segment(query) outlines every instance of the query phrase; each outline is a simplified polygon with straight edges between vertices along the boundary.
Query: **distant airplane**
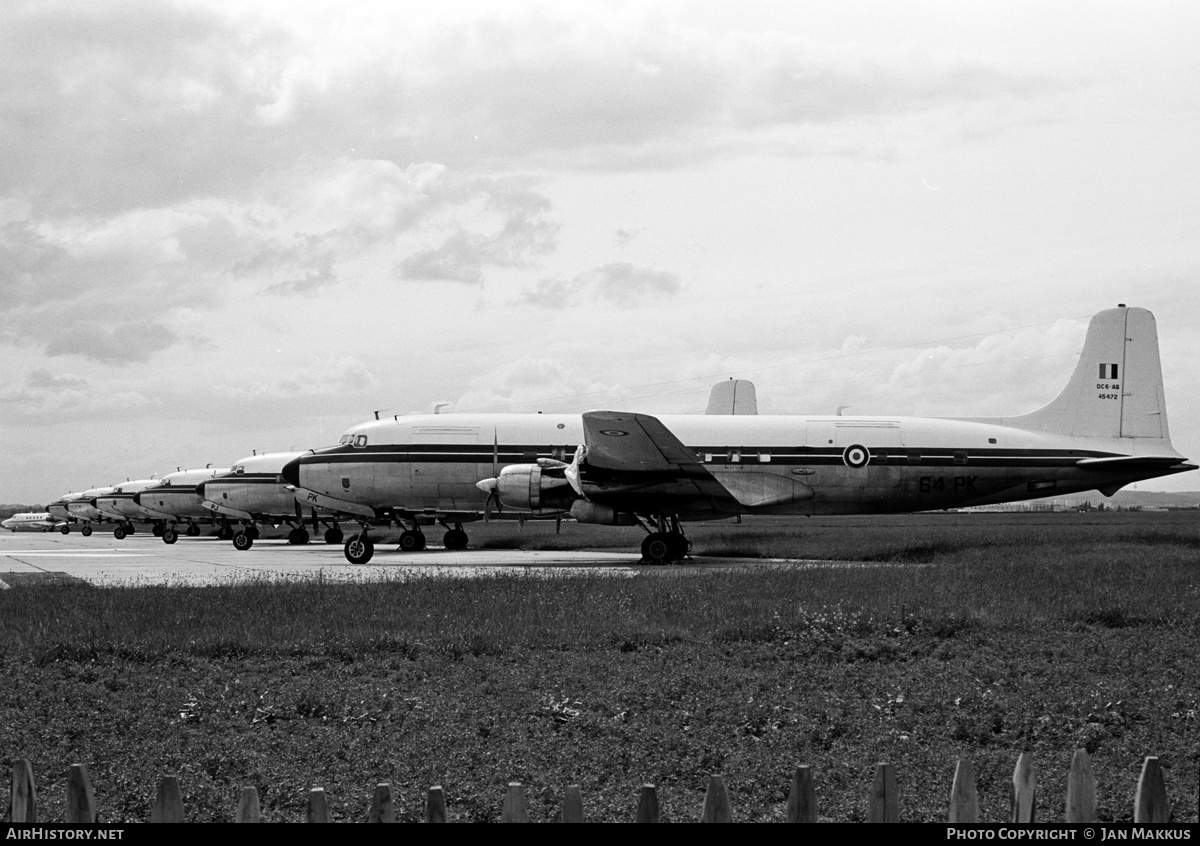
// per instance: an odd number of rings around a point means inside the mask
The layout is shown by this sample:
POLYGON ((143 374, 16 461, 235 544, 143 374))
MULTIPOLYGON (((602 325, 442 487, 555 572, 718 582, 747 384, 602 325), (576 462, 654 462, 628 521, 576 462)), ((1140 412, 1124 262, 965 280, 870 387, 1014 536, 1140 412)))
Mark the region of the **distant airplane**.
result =
POLYGON ((112 487, 108 493, 97 496, 92 501, 93 506, 107 519, 118 524, 114 529, 114 536, 118 541, 135 532, 135 523, 148 523, 152 525, 154 536, 161 536, 166 520, 162 517, 137 504, 134 500, 135 494, 159 484, 158 479, 144 479, 124 482, 112 487))
MULTIPOLYGON (((94 504, 97 497, 111 493, 114 489, 110 486, 90 489, 78 494, 71 494, 64 497, 65 508, 70 517, 74 521, 82 523, 81 533, 86 537, 92 535, 92 523, 102 524, 110 519, 99 510, 94 504)), ((53 505, 49 509, 53 514, 54 510, 53 505)))
POLYGON ((439 414, 373 421, 351 428, 338 446, 312 451, 289 462, 282 471, 301 501, 357 514, 363 529, 346 543, 347 560, 361 564, 374 554, 367 527, 372 518, 407 520, 417 534, 425 512, 437 512, 439 522, 500 506, 529 515, 570 517, 585 523, 643 526, 643 560, 661 564, 685 558, 690 548, 682 529, 683 520, 711 520, 746 514, 813 515, 911 512, 1007 502, 1097 489, 1109 497, 1127 483, 1196 469, 1170 443, 1155 320, 1150 311, 1120 305, 1092 317, 1079 361, 1065 389, 1044 408, 1009 418, 939 418, 828 416, 650 415, 618 411, 590 411, 581 415, 439 414))
POLYGON ((173 544, 178 540, 177 524, 186 524, 186 535, 191 536, 200 535, 200 523, 220 523, 218 538, 231 539, 233 532, 227 520, 214 520, 209 510, 204 508, 198 486, 215 477, 228 472, 228 468, 209 468, 184 470, 166 475, 155 485, 134 493, 133 502, 148 511, 154 519, 163 521, 164 527, 161 536, 165 543, 173 544))
POLYGON ((0 522, 0 527, 12 532, 23 531, 40 531, 47 532, 58 529, 64 533, 70 530, 65 521, 56 518, 47 512, 32 512, 18 513, 0 522))
MULTIPOLYGON (((230 472, 200 483, 198 487, 203 507, 227 520, 238 521, 243 527, 232 536, 235 549, 248 550, 259 535, 259 522, 290 525, 289 543, 306 545, 311 537, 304 527, 304 513, 294 494, 294 488, 282 479, 280 473, 284 464, 304 453, 296 452, 253 454, 236 462, 230 472)), ((309 508, 313 531, 317 532, 323 520, 328 527, 324 535, 325 543, 336 544, 343 542, 343 534, 336 520, 328 516, 319 516, 315 508, 309 508)))

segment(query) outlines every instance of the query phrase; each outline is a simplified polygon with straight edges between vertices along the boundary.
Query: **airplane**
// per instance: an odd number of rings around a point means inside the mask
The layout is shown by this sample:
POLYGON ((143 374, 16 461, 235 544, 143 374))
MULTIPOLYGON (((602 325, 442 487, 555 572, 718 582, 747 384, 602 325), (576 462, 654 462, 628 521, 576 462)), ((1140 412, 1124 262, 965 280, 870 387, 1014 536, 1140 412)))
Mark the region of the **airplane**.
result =
MULTIPOLYGON (((82 492, 71 492, 64 495, 47 506, 47 512, 53 517, 63 522, 58 529, 63 534, 69 534, 71 525, 77 520, 68 509, 69 502, 83 497, 82 492)), ((88 526, 88 534, 92 531, 88 526)))
MULTIPOLYGON (((92 523, 102 524, 111 519, 100 511, 94 504, 98 497, 110 494, 115 489, 109 486, 86 490, 79 494, 69 494, 64 497, 65 509, 72 520, 82 523, 81 534, 86 537, 92 534, 92 523)), ((47 508, 53 513, 54 505, 47 508)))
MULTIPOLYGON (((419 551, 426 547, 426 539, 421 527, 437 522, 447 529, 443 541, 446 549, 465 549, 469 540, 461 525, 465 522, 490 519, 493 511, 491 500, 479 497, 472 485, 484 465, 469 464, 448 471, 458 477, 448 484, 439 484, 436 478, 445 462, 454 460, 452 454, 433 454, 428 467, 414 466, 413 475, 427 473, 433 481, 428 485, 417 484, 402 507, 391 507, 389 502, 374 503, 371 498, 345 497, 300 488, 287 470, 297 459, 285 465, 283 475, 297 502, 304 507, 321 509, 342 517, 357 519, 364 528, 370 523, 409 523, 399 538, 400 550, 419 551)), ((748 380, 732 378, 712 386, 705 415, 757 415, 756 387, 748 380)), ((433 414, 414 418, 428 420, 430 425, 418 428, 418 436, 444 434, 449 443, 460 442, 459 426, 442 427, 438 421, 452 420, 452 415, 441 415, 438 408, 433 414)), ((356 433, 360 427, 353 427, 340 438, 339 447, 358 449, 365 442, 356 433)), ((499 472, 502 458, 494 431, 491 455, 493 473, 499 472)), ((561 457, 571 449, 570 444, 553 449, 561 457)), ((518 514, 516 519, 539 518, 538 514, 518 514)), ((478 431, 465 437, 473 443, 478 443, 478 431)), ((561 522, 563 514, 544 515, 561 522)), ((475 446, 470 448, 475 454, 484 447, 475 446)), ((316 454, 318 450, 310 450, 300 456, 316 454)), ((530 415, 514 415, 521 420, 530 415)), ((392 420, 402 422, 397 415, 392 420)))
POLYGON ((124 482, 113 487, 109 493, 99 495, 93 499, 92 504, 103 516, 117 524, 114 530, 114 536, 118 541, 135 532, 135 522, 151 523, 154 536, 161 537, 166 521, 163 517, 137 504, 134 500, 135 494, 159 484, 158 479, 143 479, 124 482))
POLYGON ((23 531, 41 531, 46 532, 58 529, 64 533, 68 533, 69 529, 65 521, 56 518, 47 512, 33 512, 17 513, 0 522, 0 527, 7 529, 12 532, 23 531))
POLYGON ((283 473, 302 501, 359 514, 362 531, 347 542, 344 554, 352 563, 365 563, 374 554, 366 522, 373 517, 404 517, 416 525, 423 508, 434 502, 444 515, 502 507, 537 516, 568 516, 582 523, 641 526, 647 532, 640 551, 648 564, 684 560, 690 548, 682 521, 722 519, 742 515, 815 515, 893 513, 967 507, 1097 490, 1108 496, 1134 482, 1196 469, 1170 443, 1155 318, 1148 310, 1120 305, 1092 317, 1077 366, 1062 393, 1041 409, 1011 417, 924 418, 881 416, 653 415, 603 410, 571 415, 463 414, 374 420, 351 428, 338 446, 308 452, 285 465, 283 473))
MULTIPOLYGON (((258 523, 266 521, 277 525, 284 523, 292 527, 288 540, 294 544, 308 544, 310 536, 304 526, 304 515, 290 485, 283 481, 280 472, 285 464, 303 453, 299 452, 253 454, 236 462, 229 473, 201 482, 198 487, 203 507, 227 520, 239 521, 244 527, 231 537, 237 550, 248 550, 259 535, 258 523)), ((328 527, 323 537, 327 544, 340 544, 344 537, 336 519, 327 517, 323 520, 328 527)), ((313 507, 310 512, 313 531, 318 532, 322 521, 313 507)))
POLYGON ((207 467, 202 469, 182 470, 166 475, 153 486, 134 493, 132 498, 134 503, 149 512, 154 519, 163 521, 164 527, 161 536, 164 543, 173 544, 178 540, 176 525, 181 522, 187 524, 186 535, 197 537, 200 533, 199 523, 220 522, 218 537, 222 539, 232 539, 233 531, 227 520, 215 521, 208 510, 204 508, 198 486, 215 477, 229 472, 229 468, 215 468, 207 467))

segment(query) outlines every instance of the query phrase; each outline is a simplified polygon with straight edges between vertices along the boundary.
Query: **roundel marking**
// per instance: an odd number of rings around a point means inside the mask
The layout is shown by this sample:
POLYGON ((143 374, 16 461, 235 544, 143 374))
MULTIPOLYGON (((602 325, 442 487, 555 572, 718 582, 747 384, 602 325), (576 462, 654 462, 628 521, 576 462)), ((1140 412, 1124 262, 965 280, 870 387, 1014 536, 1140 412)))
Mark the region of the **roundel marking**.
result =
POLYGON ((855 469, 859 469, 866 466, 870 459, 870 454, 867 448, 858 444, 853 444, 846 447, 843 453, 843 460, 846 465, 855 469))
POLYGON ((617 437, 625 436, 629 434, 627 431, 611 429, 607 429, 605 430, 600 430, 599 433, 603 435, 617 437))

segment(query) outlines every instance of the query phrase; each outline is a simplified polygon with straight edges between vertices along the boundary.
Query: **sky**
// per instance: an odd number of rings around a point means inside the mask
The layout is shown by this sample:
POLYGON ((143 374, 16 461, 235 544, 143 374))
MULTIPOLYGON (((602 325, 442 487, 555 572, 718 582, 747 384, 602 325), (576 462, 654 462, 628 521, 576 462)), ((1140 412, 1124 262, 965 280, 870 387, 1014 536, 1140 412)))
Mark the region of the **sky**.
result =
MULTIPOLYGON (((0 3, 0 502, 45 503, 67 492, 209 464, 225 467, 252 452, 334 444, 345 428, 380 414, 444 411, 576 412, 596 408, 668 413, 702 412, 712 383, 735 376, 756 382, 760 413, 970 416, 1024 413, 1052 399, 1073 371, 1090 315, 1123 302, 1152 310, 1158 321, 1171 435, 1181 453, 1200 459, 1200 240, 1200 5, 1189 2, 632 2, 89 2, 0 3)), ((1138 485, 1143 490, 1200 490, 1196 472, 1138 485)))

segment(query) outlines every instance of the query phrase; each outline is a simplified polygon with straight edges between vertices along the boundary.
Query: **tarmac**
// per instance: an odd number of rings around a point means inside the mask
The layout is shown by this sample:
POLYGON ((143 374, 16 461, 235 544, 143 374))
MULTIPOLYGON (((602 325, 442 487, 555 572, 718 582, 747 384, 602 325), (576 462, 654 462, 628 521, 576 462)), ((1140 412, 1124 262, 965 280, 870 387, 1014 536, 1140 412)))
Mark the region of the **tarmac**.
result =
POLYGON ((460 577, 499 573, 551 574, 586 571, 626 577, 642 570, 637 553, 585 551, 473 550, 450 551, 434 547, 421 552, 398 552, 392 544, 376 544, 375 555, 366 565, 351 565, 345 558, 342 544, 313 543, 295 546, 282 539, 257 540, 250 550, 236 551, 231 542, 209 537, 182 537, 172 546, 145 531, 118 541, 109 531, 98 530, 86 538, 74 530, 66 536, 58 532, 0 532, 0 590, 31 581, 82 582, 98 586, 205 586, 252 580, 312 580, 338 582, 373 581, 420 577, 460 577))

